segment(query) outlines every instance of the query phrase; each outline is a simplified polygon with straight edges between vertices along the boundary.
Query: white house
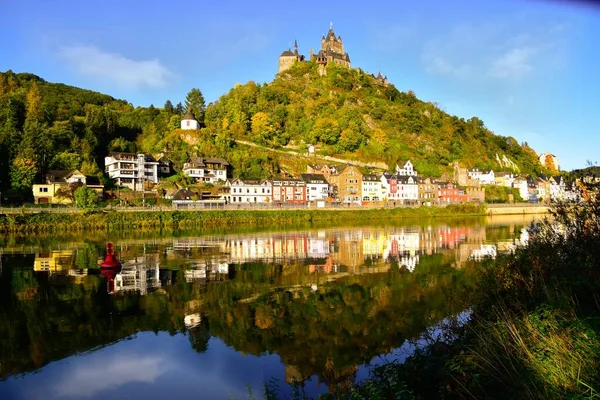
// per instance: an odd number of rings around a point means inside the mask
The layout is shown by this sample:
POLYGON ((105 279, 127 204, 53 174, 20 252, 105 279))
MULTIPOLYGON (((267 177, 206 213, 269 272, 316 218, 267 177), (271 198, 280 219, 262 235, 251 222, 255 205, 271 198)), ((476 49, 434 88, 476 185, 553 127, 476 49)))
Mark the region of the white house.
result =
POLYGON ((301 178, 306 184, 306 200, 310 202, 315 201, 327 200, 329 193, 329 183, 322 174, 301 174, 301 178))
POLYGON ((217 158, 211 158, 192 157, 183 165, 183 173, 187 176, 194 178, 199 181, 211 183, 216 183, 219 181, 226 181, 228 173, 229 166, 228 162, 223 159, 217 158))
POLYGON ((195 116, 191 110, 192 109, 188 107, 188 108, 185 115, 184 116, 181 120, 181 129, 184 130, 199 130, 200 127, 198 122, 195 116))
POLYGON ((118 152, 111 152, 105 159, 105 170, 111 179, 115 179, 118 186, 124 186, 136 191, 143 191, 149 185, 158 183, 158 163, 150 156, 143 154, 137 154, 118 152))
POLYGON ((225 186, 230 188, 230 190, 228 199, 230 204, 266 203, 271 202, 272 184, 269 180, 247 179, 242 180, 238 178, 226 182, 225 186))
POLYGON ((555 176, 550 179, 550 186, 549 184, 550 197, 552 201, 558 201, 565 200, 567 196, 566 195, 566 184, 562 176, 555 176))
POLYGON ((384 200, 384 190, 382 182, 374 175, 362 175, 362 202, 369 202, 373 201, 375 202, 384 200))
POLYGON ((415 170, 413 165, 409 159, 404 165, 401 169, 397 164, 396 167, 396 175, 405 176, 417 176, 417 171, 415 170))
POLYGON ((397 176, 397 199, 403 202, 410 201, 418 201, 418 184, 414 176, 397 176))
POLYGON ((479 169, 472 169, 474 170, 469 170, 467 173, 468 175, 471 179, 479 181, 480 184, 485 185, 492 185, 496 183, 495 179, 495 175, 493 170, 489 170, 488 172, 477 170, 479 169))
POLYGON ((527 180, 526 180, 522 178, 515 178, 513 181, 512 187, 519 190, 519 193, 521 197, 524 201, 528 201, 529 197, 529 193, 527 180))

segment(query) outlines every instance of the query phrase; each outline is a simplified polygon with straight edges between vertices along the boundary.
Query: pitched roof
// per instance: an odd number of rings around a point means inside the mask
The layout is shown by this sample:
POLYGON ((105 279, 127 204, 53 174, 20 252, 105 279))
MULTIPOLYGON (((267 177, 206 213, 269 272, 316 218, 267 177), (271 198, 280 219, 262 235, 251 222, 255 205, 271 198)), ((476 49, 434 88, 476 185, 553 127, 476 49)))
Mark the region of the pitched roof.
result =
POLYGON ((281 55, 279 56, 282 57, 286 57, 290 56, 294 57, 296 55, 289 49, 284 51, 283 51, 281 55))
POLYGON ((182 120, 196 120, 196 118, 194 114, 191 109, 191 107, 188 107, 186 113, 183 117, 182 120))
POLYGON ((197 194, 185 188, 179 190, 173 194, 173 200, 177 200, 181 201, 186 200, 191 200, 193 196, 197 194))
POLYGON ((223 166, 229 166, 229 163, 225 160, 221 158, 206 158, 193 156, 188 159, 187 165, 188 164, 192 164, 192 166, 198 168, 202 167, 206 167, 207 164, 219 164, 223 166))
POLYGON ((300 175, 302 180, 308 183, 315 183, 328 184, 328 182, 322 174, 302 174, 300 175))

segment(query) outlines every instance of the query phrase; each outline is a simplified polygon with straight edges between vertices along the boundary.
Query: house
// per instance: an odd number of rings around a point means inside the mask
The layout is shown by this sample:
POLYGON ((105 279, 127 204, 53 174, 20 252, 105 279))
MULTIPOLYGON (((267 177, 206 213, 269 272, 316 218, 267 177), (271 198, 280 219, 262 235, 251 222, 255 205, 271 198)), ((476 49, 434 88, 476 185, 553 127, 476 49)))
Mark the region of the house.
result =
POLYGON ((515 179, 513 174, 509 172, 499 172, 494 174, 494 176, 495 184, 499 186, 508 187, 512 187, 512 184, 514 180, 515 179))
POLYGON ((216 183, 220 181, 226 182, 230 166, 228 162, 220 158, 211 158, 191 157, 183 166, 183 173, 187 176, 194 178, 198 181, 210 183, 216 183))
POLYGON ((329 182, 329 178, 334 174, 338 174, 340 170, 340 167, 332 165, 333 166, 321 165, 307 165, 307 173, 310 174, 322 174, 329 182))
POLYGON ((71 204, 73 200, 72 196, 73 192, 77 186, 86 185, 97 193, 99 197, 102 197, 104 187, 96 177, 87 177, 77 170, 68 171, 62 170, 49 170, 43 183, 34 184, 32 190, 35 204, 71 204))
POLYGON ((352 165, 347 165, 340 170, 338 174, 332 174, 329 180, 334 188, 334 198, 335 198, 344 203, 356 203, 360 204, 362 192, 362 177, 363 175, 357 167, 352 165))
POLYGON ((230 204, 266 203, 272 202, 272 184, 269 180, 249 179, 242 179, 238 178, 236 179, 226 181, 225 187, 229 189, 229 195, 227 199, 230 204))
POLYGON ((527 196, 523 198, 525 199, 531 203, 538 203, 540 199, 538 192, 537 179, 533 177, 529 176, 528 176, 526 181, 527 183, 527 196))
POLYGON ((437 203, 438 197, 438 185, 430 178, 421 178, 417 180, 418 192, 418 199, 421 204, 428 203, 433 203, 433 204, 437 203))
POLYGON ((481 171, 477 169, 473 169, 468 171, 467 173, 470 178, 474 180, 479 181, 480 184, 485 185, 492 185, 496 183, 495 178, 495 174, 493 170, 486 171, 481 171))
POLYGON ((563 200, 567 197, 566 194, 566 190, 567 186, 565 181, 562 176, 554 176, 550 178, 549 183, 549 196, 552 201, 559 201, 563 200))
POLYGON ((208 191, 206 195, 193 192, 186 188, 178 190, 173 196, 172 199, 173 208, 178 209, 193 209, 214 208, 218 208, 224 206, 226 202, 225 199, 218 199, 210 195, 208 191))
POLYGON ((158 173, 163 176, 170 175, 173 168, 173 164, 167 157, 163 156, 157 160, 159 164, 158 165, 158 173))
POLYGON ((513 181, 512 187, 519 190, 519 193, 521 197, 524 201, 529 201, 529 193, 527 180, 520 177, 516 177, 513 181))
POLYGON ((151 156, 143 154, 136 154, 120 152, 111 152, 105 158, 105 170, 111 179, 115 179, 118 186, 123 186, 135 191, 143 191, 150 188, 158 182, 158 162, 154 160, 151 156))
POLYGON ((322 174, 301 174, 301 178, 306 184, 306 197, 308 202, 319 201, 324 201, 328 199, 329 195, 329 184, 324 175, 322 174))
POLYGON ((404 165, 401 169, 397 164, 396 167, 396 175, 403 176, 417 176, 417 171, 415 170, 413 165, 409 159, 404 165))
POLYGON ((374 175, 362 175, 362 202, 364 206, 366 203, 383 201, 383 190, 381 181, 374 175))
POLYGON ((384 201, 391 201, 396 199, 397 187, 397 176, 393 174, 387 173, 383 173, 380 178, 380 181, 382 185, 382 194, 384 201))
POLYGON ((289 179, 276 179, 272 181, 272 202, 278 204, 282 203, 301 204, 305 204, 307 200, 307 185, 304 180, 291 178, 289 179))
POLYGON ((468 201, 467 195, 459 188, 453 184, 448 182, 443 182, 445 183, 440 183, 438 193, 438 200, 440 204, 451 204, 464 203, 468 201))
POLYGON ((418 199, 418 185, 416 180, 416 176, 410 175, 397 175, 397 199, 401 201, 401 203, 406 204, 410 204, 416 202, 418 199))

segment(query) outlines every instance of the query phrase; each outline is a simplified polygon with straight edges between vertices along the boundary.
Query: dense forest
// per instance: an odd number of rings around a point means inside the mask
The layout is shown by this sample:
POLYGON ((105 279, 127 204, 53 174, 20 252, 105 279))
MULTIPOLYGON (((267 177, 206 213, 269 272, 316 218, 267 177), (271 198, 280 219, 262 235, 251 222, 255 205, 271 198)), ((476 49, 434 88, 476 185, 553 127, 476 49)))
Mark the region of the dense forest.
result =
POLYGON ((318 154, 367 161, 383 162, 392 167, 399 161, 411 159, 421 174, 438 177, 451 170, 451 163, 458 160, 463 166, 513 170, 514 166, 500 165, 496 159, 506 157, 523 173, 543 173, 534 150, 512 138, 495 135, 476 117, 466 120, 447 114, 435 104, 420 101, 413 92, 401 92, 391 84, 385 84, 359 69, 348 70, 334 65, 328 66, 327 75, 320 77, 315 63, 298 63, 270 83, 237 85, 215 102, 206 105, 200 89, 192 89, 185 100, 175 105, 168 99, 162 107, 137 107, 104 94, 46 81, 30 73, 0 72, 0 191, 6 199, 21 200, 31 196, 31 184, 52 169, 80 169, 84 174, 103 177, 104 158, 109 151, 146 152, 156 157, 166 155, 178 171, 190 155, 223 157, 234 167, 234 176, 264 178, 275 176, 282 171, 299 173, 306 164, 290 164, 290 159, 268 150, 279 147, 305 151, 308 144, 315 144, 318 154), (198 132, 179 130, 182 116, 189 107, 202 125, 198 132), (237 143, 237 138, 252 142, 265 147, 252 147, 237 143))

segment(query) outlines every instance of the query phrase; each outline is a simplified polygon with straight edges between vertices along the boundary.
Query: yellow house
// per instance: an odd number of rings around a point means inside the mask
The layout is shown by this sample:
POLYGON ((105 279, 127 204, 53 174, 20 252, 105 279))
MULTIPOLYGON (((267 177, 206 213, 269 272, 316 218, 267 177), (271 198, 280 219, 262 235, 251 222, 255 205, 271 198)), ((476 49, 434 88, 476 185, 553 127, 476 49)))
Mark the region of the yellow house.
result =
POLYGON ((35 204, 71 204, 73 201, 71 196, 60 196, 60 190, 67 193, 69 192, 69 185, 86 185, 90 188, 98 193, 100 198, 103 193, 103 186, 94 177, 87 177, 77 170, 70 171, 52 170, 47 173, 45 183, 34 184, 32 190, 35 204))
POLYGON ((36 254, 34 262, 34 271, 56 273, 64 271, 68 271, 73 268, 73 250, 61 250, 59 251, 51 251, 51 254, 46 253, 36 254))

